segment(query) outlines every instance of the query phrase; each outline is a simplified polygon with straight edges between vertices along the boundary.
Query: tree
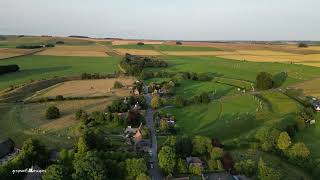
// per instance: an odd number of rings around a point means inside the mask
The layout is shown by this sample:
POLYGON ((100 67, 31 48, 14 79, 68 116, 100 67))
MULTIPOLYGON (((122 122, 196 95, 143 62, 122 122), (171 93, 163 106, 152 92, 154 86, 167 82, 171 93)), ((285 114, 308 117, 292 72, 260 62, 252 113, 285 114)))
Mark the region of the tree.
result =
POLYGON ((249 159, 248 160, 244 160, 236 163, 235 166, 236 171, 240 173, 250 177, 254 174, 256 170, 256 166, 254 161, 249 159))
POLYGON ((210 171, 215 171, 220 170, 218 171, 223 170, 223 166, 220 160, 217 160, 211 159, 206 163, 208 163, 208 167, 210 171))
POLYGON ((193 147, 193 153, 196 155, 204 155, 210 152, 212 148, 211 141, 209 138, 202 136, 195 136, 192 141, 193 147))
POLYGON ((177 139, 176 145, 175 148, 178 155, 180 155, 180 156, 185 158, 191 155, 193 147, 191 138, 187 136, 182 136, 182 137, 177 139))
POLYGON ((143 174, 138 175, 136 179, 137 180, 150 180, 150 176, 149 178, 146 174, 142 173, 143 174))
POLYGON ((195 175, 199 175, 198 176, 202 175, 203 169, 202 167, 195 165, 190 165, 189 168, 189 172, 195 175))
POLYGON ((292 158, 301 158, 305 159, 309 157, 310 153, 309 149, 306 147, 304 143, 300 142, 295 144, 289 149, 289 157, 292 158))
POLYGON ((291 139, 287 132, 281 132, 277 142, 277 146, 280 150, 285 151, 291 144, 291 139))
POLYGON ((176 164, 176 154, 174 150, 174 149, 169 146, 163 146, 160 151, 158 155, 159 163, 159 165, 163 171, 167 174, 174 172, 174 168, 176 164))
POLYGON ((76 159, 75 158, 74 164, 74 168, 75 172, 72 175, 73 179, 81 179, 88 180, 92 179, 97 180, 103 180, 107 179, 107 168, 104 164, 103 160, 99 155, 97 152, 88 151, 88 152, 76 159))
POLYGON ((275 129, 271 129, 267 127, 262 127, 264 128, 259 129, 255 135, 255 138, 260 141, 261 149, 265 151, 269 151, 273 150, 274 147, 276 147, 278 138, 280 134, 279 130, 275 129))
POLYGON ((258 163, 258 176, 259 180, 279 180, 281 179, 281 175, 280 172, 279 172, 275 170, 270 167, 268 167, 262 159, 261 157, 258 163))
POLYGON ((180 158, 179 158, 177 162, 177 170, 179 174, 184 174, 188 173, 188 166, 185 160, 184 160, 180 158))
POLYGON ((167 120, 163 119, 161 121, 160 119, 159 128, 160 130, 164 132, 168 131, 169 129, 169 122, 168 124, 167 120))
POLYGON ((173 148, 175 147, 177 141, 177 137, 175 136, 168 136, 164 143, 164 145, 169 146, 173 148))
POLYGON ((210 153, 210 157, 215 160, 222 158, 223 154, 223 149, 216 147, 212 148, 212 149, 210 153))
POLYGON ((266 72, 261 72, 257 75, 256 80, 256 88, 260 90, 265 90, 273 88, 273 79, 272 75, 266 72))
POLYGON ((47 167, 46 171, 43 176, 42 175, 43 180, 58 180, 71 179, 70 174, 69 176, 68 171, 66 171, 64 166, 58 164, 54 164, 47 167))
POLYGON ((127 159, 126 162, 126 168, 128 176, 130 179, 134 179, 138 176, 147 172, 147 168, 145 160, 143 158, 137 159, 138 158, 133 158, 131 159, 127 159))
POLYGON ((161 98, 158 96, 154 95, 152 98, 151 103, 151 107, 155 109, 159 108, 162 104, 161 102, 161 98))
POLYGON ((84 137, 79 137, 77 145, 77 156, 79 155, 81 156, 85 154, 89 149, 88 145, 84 137))
POLYGON ((51 106, 47 109, 46 114, 46 118, 49 119, 55 119, 60 117, 60 113, 58 108, 54 106, 51 106))

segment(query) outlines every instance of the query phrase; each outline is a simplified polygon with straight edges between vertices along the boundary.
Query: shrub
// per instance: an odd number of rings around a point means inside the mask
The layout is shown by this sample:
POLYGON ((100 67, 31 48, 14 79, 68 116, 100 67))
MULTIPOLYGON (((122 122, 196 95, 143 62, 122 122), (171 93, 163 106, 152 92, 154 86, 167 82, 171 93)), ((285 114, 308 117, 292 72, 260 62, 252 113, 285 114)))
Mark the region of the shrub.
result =
POLYGON ((113 88, 118 89, 122 88, 123 87, 124 87, 122 83, 118 81, 115 81, 114 86, 113 84, 113 88))
POLYGON ((55 99, 59 101, 65 100, 63 99, 65 98, 61 95, 57 95, 55 99))
POLYGON ((75 116, 76 119, 79 120, 84 117, 85 117, 89 116, 87 114, 84 110, 80 109, 76 111, 75 116))
POLYGON ((182 45, 182 42, 180 41, 176 41, 176 45, 182 45))
POLYGON ((65 44, 64 41, 57 41, 56 44, 58 45, 65 44))
POLYGON ((273 88, 273 79, 272 75, 266 72, 261 72, 257 75, 256 80, 256 88, 260 90, 265 90, 273 88))
POLYGON ((55 119, 60 117, 60 113, 58 108, 54 106, 51 106, 47 109, 46 114, 46 118, 49 119, 55 119))
POLYGON ((2 74, 14 72, 19 71, 19 69, 20 69, 18 65, 14 64, 12 65, 6 65, 0 66, 0 75, 2 74))
POLYGON ((138 42, 137 45, 144 45, 144 43, 142 42, 138 42))

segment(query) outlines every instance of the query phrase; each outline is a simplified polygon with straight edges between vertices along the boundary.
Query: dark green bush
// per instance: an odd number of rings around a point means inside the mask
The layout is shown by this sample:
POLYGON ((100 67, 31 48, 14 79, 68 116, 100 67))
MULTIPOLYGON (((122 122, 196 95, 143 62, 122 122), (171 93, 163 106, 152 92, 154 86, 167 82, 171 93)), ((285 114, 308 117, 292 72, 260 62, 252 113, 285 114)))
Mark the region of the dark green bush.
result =
POLYGON ((58 108, 54 106, 51 106, 47 109, 46 114, 46 118, 49 119, 55 119, 60 117, 60 112, 58 108))

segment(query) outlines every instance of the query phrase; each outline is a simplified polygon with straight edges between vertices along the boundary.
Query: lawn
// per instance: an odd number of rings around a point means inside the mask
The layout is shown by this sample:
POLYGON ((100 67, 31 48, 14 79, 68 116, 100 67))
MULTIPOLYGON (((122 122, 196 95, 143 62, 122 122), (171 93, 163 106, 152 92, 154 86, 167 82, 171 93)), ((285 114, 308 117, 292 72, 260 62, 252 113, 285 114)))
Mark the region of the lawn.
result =
MULTIPOLYGON (((288 77, 285 85, 286 85, 318 77, 320 76, 320 69, 316 67, 305 66, 301 65, 288 64, 274 63, 262 63, 242 61, 233 60, 229 60, 221 58, 215 57, 187 57, 171 56, 161 57, 169 62, 169 67, 165 70, 174 72, 181 71, 197 72, 201 73, 208 72, 218 73, 228 78, 239 79, 254 82, 257 74, 262 71, 265 71, 274 74, 279 73, 284 71, 288 73, 288 77)), ((156 69, 152 69, 153 71, 156 69)))
POLYGON ((134 44, 130 44, 128 45, 114 45, 113 48, 129 49, 133 49, 150 50, 167 51, 218 51, 219 49, 212 47, 208 47, 192 46, 174 45, 158 45, 160 44, 154 45, 150 44, 140 45, 134 44))
POLYGON ((79 75, 84 72, 93 73, 101 73, 103 74, 112 73, 118 69, 119 57, 66 57, 44 56, 25 56, 8 60, 4 60, 0 61, 0 65, 15 64, 19 65, 20 71, 15 73, 5 74, 0 76, 0 90, 4 89, 12 85, 22 84, 23 83, 30 82, 30 80, 37 80, 45 78, 51 78, 55 76, 62 76, 79 75))

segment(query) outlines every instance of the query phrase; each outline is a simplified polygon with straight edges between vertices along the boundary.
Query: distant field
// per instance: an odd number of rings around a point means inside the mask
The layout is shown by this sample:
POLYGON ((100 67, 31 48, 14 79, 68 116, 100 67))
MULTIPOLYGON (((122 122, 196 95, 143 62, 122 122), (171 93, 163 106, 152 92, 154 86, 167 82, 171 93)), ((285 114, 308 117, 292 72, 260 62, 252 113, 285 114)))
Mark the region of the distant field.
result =
POLYGON ((61 83, 43 90, 39 92, 34 95, 34 98, 47 97, 55 97, 58 95, 62 95, 65 97, 86 97, 105 96, 109 95, 110 96, 114 95, 121 96, 126 96, 130 95, 130 89, 125 88, 117 89, 113 89, 113 84, 117 81, 121 83, 126 86, 130 86, 134 83, 134 79, 132 78, 115 78, 111 79, 88 80, 86 80, 66 81, 68 82, 61 83))
POLYGON ((45 56, 25 56, 23 57, 15 58, 8 60, 4 60, 0 61, 0 65, 14 64, 18 64, 20 67, 20 71, 15 73, 0 75, 0 90, 3 90, 11 85, 15 85, 30 82, 30 80, 37 80, 45 78, 51 78, 55 76, 60 76, 79 75, 84 72, 93 73, 100 73, 104 74, 111 73, 118 70, 118 63, 121 58, 117 57, 67 57, 45 56))
MULTIPOLYGON (((268 63, 249 62, 233 60, 229 60, 221 58, 215 57, 209 57, 201 56, 189 57, 167 56, 162 57, 169 63, 169 67, 165 70, 175 72, 179 71, 186 72, 184 71, 204 73, 209 72, 221 74, 226 77, 236 79, 240 79, 249 81, 254 82, 257 74, 262 71, 265 71, 274 74, 278 73, 283 71, 288 73, 288 77, 285 85, 303 81, 318 77, 320 76, 320 69, 316 67, 305 66, 292 64, 272 63, 268 62, 268 63)), ((156 71, 153 68, 152 71, 156 71)))
POLYGON ((36 50, 31 50, 23 49, 7 48, 0 48, 0 60, 3 59, 13 57, 19 56, 32 53, 33 52, 38 51, 36 50))
POLYGON ((36 54, 37 55, 59 56, 76 56, 95 57, 104 57, 108 56, 106 52, 107 50, 108 49, 104 46, 95 45, 87 46, 88 45, 79 46, 62 45, 51 48, 49 48, 41 52, 36 54))
POLYGON ((154 50, 150 50, 136 49, 115 49, 116 53, 117 51, 119 55, 120 54, 125 55, 127 53, 135 55, 139 55, 152 56, 156 56, 163 55, 159 52, 154 50))
POLYGON ((65 101, 45 103, 27 104, 19 104, 12 106, 4 107, 0 107, 0 111, 2 115, 0 118, 0 140, 9 137, 13 139, 18 146, 21 146, 24 140, 31 137, 37 137, 50 148, 69 148, 73 147, 77 133, 75 128, 79 121, 76 120, 74 114, 80 108, 89 112, 103 110, 111 101, 110 97, 106 99, 83 100, 71 101, 65 101), (61 117, 54 120, 47 120, 45 117, 45 110, 52 105, 57 106, 61 112, 61 117))
POLYGON ((218 51, 219 49, 212 47, 202 47, 192 46, 174 45, 162 45, 156 44, 158 45, 150 44, 140 45, 134 44, 130 44, 128 45, 114 45, 113 48, 130 49, 140 49, 149 50, 166 51, 218 51))
POLYGON ((9 37, 4 41, 0 41, 0 48, 14 48, 18 45, 23 45, 40 44, 45 44, 49 42, 54 38, 50 37, 9 37))

